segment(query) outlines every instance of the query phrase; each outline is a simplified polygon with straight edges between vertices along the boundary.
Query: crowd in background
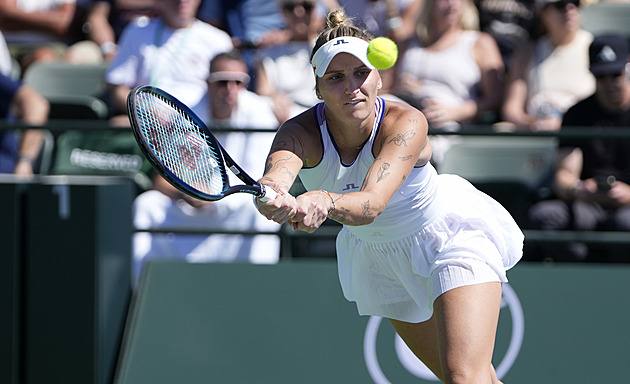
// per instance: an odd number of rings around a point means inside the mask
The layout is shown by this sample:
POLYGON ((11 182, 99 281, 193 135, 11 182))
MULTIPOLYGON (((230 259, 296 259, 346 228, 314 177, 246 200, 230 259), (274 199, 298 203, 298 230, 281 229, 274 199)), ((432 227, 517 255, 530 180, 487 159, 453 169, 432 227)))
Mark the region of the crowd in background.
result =
MULTIPOLYGON (((242 128, 274 128, 318 102, 310 56, 314 38, 324 26, 327 12, 340 6, 373 36, 388 36, 399 45, 399 58, 396 66, 383 72, 382 98, 411 104, 424 112, 432 130, 457 131, 478 125, 492 126, 498 131, 557 132, 570 126, 630 127, 630 74, 627 35, 596 37, 581 27, 581 9, 594 3, 577 0, 73 0, 0 0, 0 118, 35 125, 45 124, 50 104, 22 79, 34 64, 53 61, 76 65, 104 65, 107 90, 102 96, 108 107, 111 124, 127 126, 126 96, 134 86, 148 84, 162 88, 190 106, 208 125, 242 128)), ((540 229, 630 230, 630 143, 618 140, 613 144, 600 140, 588 145, 561 140, 554 198, 536 205, 527 226, 540 229)), ((235 197, 211 204, 188 199, 157 176, 152 175, 151 190, 140 192, 134 208, 137 228, 176 228, 277 231, 278 226, 261 219, 248 199, 235 197)), ((274 236, 160 235, 136 234, 134 256, 137 276, 145 259, 170 257, 175 254, 190 261, 277 263, 281 246, 274 236), (251 250, 265 248, 265 255, 251 250)), ((0 172, 28 176, 37 172, 36 163, 43 140, 41 130, 0 131, 0 172)), ((242 168, 258 178, 274 133, 224 133, 220 139, 242 168)), ((560 260, 593 260, 583 245, 576 245, 539 257, 560 260)), ((437 164, 455 137, 434 137, 434 160, 437 164)))

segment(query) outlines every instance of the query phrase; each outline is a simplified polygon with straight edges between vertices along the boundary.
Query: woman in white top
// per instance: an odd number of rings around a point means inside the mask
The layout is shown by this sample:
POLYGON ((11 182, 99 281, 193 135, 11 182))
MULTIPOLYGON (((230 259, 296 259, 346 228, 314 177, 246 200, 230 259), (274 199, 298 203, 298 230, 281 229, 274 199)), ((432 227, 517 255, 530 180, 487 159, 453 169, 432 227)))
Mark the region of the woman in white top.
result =
POLYGON ((471 0, 427 0, 417 23, 417 38, 411 41, 408 48, 403 53, 397 71, 397 94, 422 110, 432 127, 439 128, 456 128, 459 123, 477 123, 477 118, 489 112, 496 114, 500 108, 502 95, 504 68, 500 52, 496 43, 490 35, 478 31, 478 13, 471 0))
POLYGON ((257 53, 257 58, 255 92, 261 95, 269 97, 274 101, 274 112, 277 118, 281 123, 314 105, 318 101, 313 90, 315 85, 312 75, 309 60, 312 44, 323 24, 323 16, 316 0, 299 1, 295 0, 278 1, 286 27, 288 41, 281 44, 264 49, 257 53))
POLYGON ((328 16, 329 28, 322 32, 315 45, 311 61, 316 77, 316 91, 323 102, 283 124, 275 138, 261 182, 279 192, 279 197, 266 203, 258 203, 259 212, 280 224, 287 222, 295 229, 313 232, 329 217, 343 224, 337 243, 339 275, 344 294, 348 300, 355 301, 360 314, 386 317, 414 353, 445 383, 500 383, 491 364, 494 341, 501 300, 501 283, 507 281, 505 272, 521 258, 523 234, 504 208, 463 179, 452 175, 438 175, 430 162, 431 146, 427 138, 428 124, 422 113, 404 103, 385 101, 377 96, 381 81, 380 75, 366 58, 368 39, 363 31, 353 26, 346 18, 342 10, 336 10, 328 16), (287 193, 298 174, 308 192, 294 197, 287 193))
POLYGON ((231 51, 233 47, 230 36, 225 32, 199 20, 195 16, 201 0, 193 0, 181 3, 175 0, 157 0, 156 6, 160 14, 159 18, 148 21, 141 19, 125 28, 119 43, 119 52, 106 73, 105 80, 112 87, 111 102, 115 113, 125 113, 127 96, 133 87, 146 84, 159 87, 172 94, 185 104, 191 106, 196 105, 206 93, 209 63, 217 53, 231 51))
POLYGON ((592 34, 580 28, 581 18, 579 7, 579 0, 560 1, 538 0, 537 4, 539 21, 544 29, 544 34, 534 42, 524 46, 513 54, 507 80, 506 94, 502 109, 503 119, 517 127, 535 132, 560 130, 562 116, 567 109, 578 101, 593 93, 595 89, 595 80, 589 70, 588 48, 593 38, 592 34))

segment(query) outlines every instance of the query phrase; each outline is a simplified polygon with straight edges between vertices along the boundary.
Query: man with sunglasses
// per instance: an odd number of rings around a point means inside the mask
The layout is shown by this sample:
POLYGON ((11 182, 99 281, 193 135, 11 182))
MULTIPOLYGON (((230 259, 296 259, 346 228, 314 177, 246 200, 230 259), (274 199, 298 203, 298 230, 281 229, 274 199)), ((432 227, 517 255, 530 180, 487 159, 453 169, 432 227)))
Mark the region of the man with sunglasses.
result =
MULTIPOLYGON (((139 195, 134 202, 134 219, 136 227, 145 229, 177 228, 206 230, 210 234, 161 234, 139 233, 134 236, 134 282, 138 280, 144 262, 151 259, 178 259, 193 262, 245 262, 269 264, 279 262, 280 242, 276 235, 258 235, 252 236, 210 233, 214 231, 256 231, 271 232, 280 230, 280 226, 259 214, 251 202, 251 195, 237 194, 216 202, 203 202, 181 193, 159 176, 155 174, 153 189, 139 195)), ((246 65, 238 50, 217 54, 210 63, 210 73, 208 77, 208 92, 199 105, 193 107, 194 112, 216 133, 218 127, 247 129, 264 128, 276 129, 279 125, 271 109, 270 101, 246 89, 250 80, 246 65)), ((218 139, 233 159, 250 175, 262 175, 265 163, 260 160, 265 158, 274 138, 274 132, 227 132, 217 134, 218 139)), ((236 180, 231 180, 231 184, 236 184, 236 180)))
MULTIPOLYGON (((596 90, 592 95, 572 106, 563 116, 562 132, 570 132, 577 128, 590 127, 595 136, 585 139, 561 138, 559 144, 558 164, 555 176, 555 191, 560 200, 542 202, 532 207, 530 216, 534 225, 542 229, 600 230, 630 231, 630 139, 607 139, 596 135, 601 128, 630 127, 630 72, 628 40, 624 37, 612 34, 596 36, 589 48, 590 71, 596 77, 596 90)), ((574 260, 584 260, 588 255, 591 261, 623 261, 612 252, 597 251, 590 254, 584 244, 572 244, 565 255, 574 260)), ((557 253, 554 258, 562 257, 562 253, 557 253)))

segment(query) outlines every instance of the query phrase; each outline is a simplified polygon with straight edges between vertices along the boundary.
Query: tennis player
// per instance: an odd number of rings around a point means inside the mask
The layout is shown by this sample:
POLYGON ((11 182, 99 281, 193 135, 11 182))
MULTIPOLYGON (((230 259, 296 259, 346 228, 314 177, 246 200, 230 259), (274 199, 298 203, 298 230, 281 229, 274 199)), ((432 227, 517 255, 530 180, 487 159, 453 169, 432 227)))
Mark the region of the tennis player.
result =
POLYGON ((403 103, 382 100, 377 94, 382 79, 366 57, 369 37, 346 17, 341 8, 328 14, 328 27, 318 36, 311 58, 316 80, 316 94, 323 102, 284 123, 276 135, 261 182, 281 193, 275 200, 258 204, 259 211, 268 218, 279 223, 289 222, 295 229, 313 232, 327 217, 342 223, 343 227, 337 238, 338 271, 345 298, 356 303, 360 314, 387 317, 407 345, 445 383, 500 383, 491 362, 500 307, 502 283, 507 281, 506 270, 514 266, 522 255, 523 234, 505 209, 462 178, 452 175, 438 175, 430 162, 431 146, 427 137, 428 123, 421 112, 403 103), (287 193, 298 174, 308 192, 295 197, 287 193))

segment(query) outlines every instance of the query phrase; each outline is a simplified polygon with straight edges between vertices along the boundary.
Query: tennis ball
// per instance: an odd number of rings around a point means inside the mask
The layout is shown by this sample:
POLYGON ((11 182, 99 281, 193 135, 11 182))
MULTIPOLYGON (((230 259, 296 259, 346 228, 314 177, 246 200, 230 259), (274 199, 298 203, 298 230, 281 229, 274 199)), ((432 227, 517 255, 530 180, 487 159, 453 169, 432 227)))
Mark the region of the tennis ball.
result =
POLYGON ((390 39, 385 37, 376 37, 370 41, 367 51, 367 58, 374 67, 380 70, 388 69, 394 65, 398 56, 398 51, 396 43, 390 39))

